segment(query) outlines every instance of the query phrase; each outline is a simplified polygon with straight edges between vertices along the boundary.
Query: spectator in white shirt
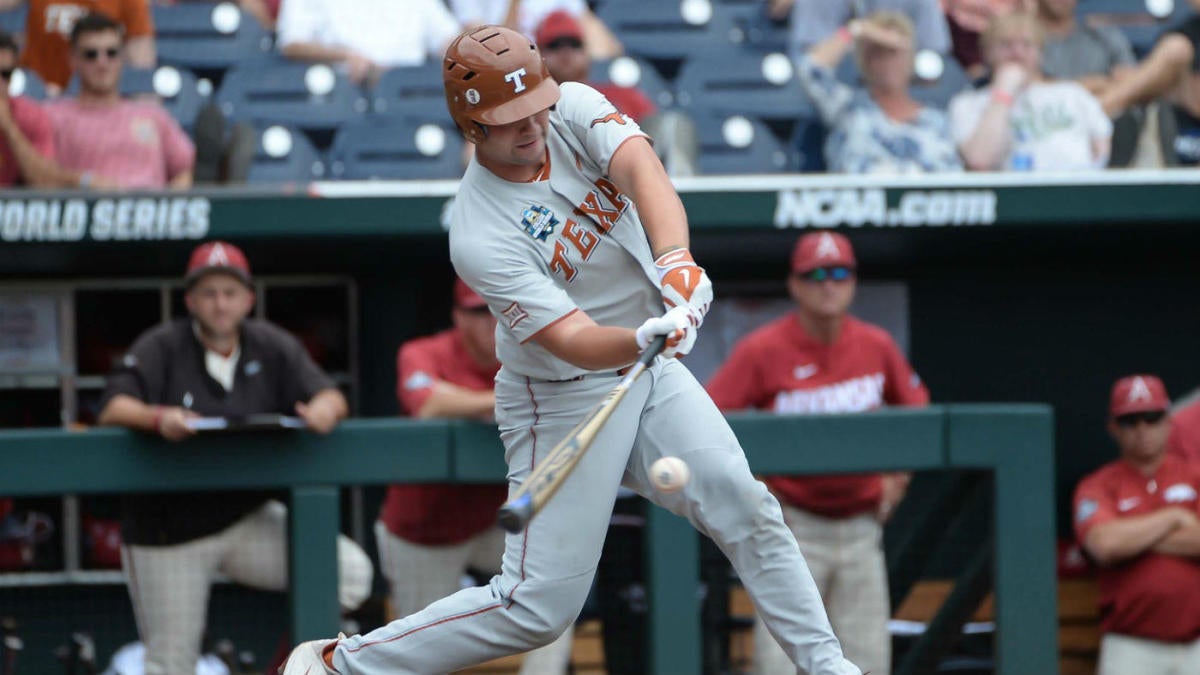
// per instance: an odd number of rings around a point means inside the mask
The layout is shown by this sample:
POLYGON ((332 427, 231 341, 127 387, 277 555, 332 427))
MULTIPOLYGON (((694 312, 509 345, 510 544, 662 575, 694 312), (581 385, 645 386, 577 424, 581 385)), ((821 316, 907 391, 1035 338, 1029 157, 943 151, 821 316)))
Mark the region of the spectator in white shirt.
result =
POLYGON ((579 22, 583 32, 583 40, 590 58, 600 60, 610 59, 621 54, 624 50, 619 41, 608 28, 589 8, 586 0, 448 0, 450 7, 459 21, 466 27, 487 24, 504 25, 534 38, 537 28, 547 16, 557 11, 566 11, 579 22))
POLYGON ((1013 170, 1055 171, 1100 168, 1107 164, 1113 125, 1095 97, 1079 84, 1071 81, 1048 81, 1041 71, 1041 56, 1044 40, 1042 29, 1035 16, 1029 13, 1019 12, 993 19, 982 36, 983 54, 992 74, 990 85, 978 90, 959 94, 951 101, 949 109, 952 134, 967 168, 980 171, 1013 170))
POLYGON ((461 25, 439 0, 283 0, 276 26, 279 48, 284 56, 297 60, 338 64, 344 67, 349 78, 356 83, 372 83, 383 70, 395 67, 423 65, 427 59, 440 60, 449 43, 461 30, 461 25))

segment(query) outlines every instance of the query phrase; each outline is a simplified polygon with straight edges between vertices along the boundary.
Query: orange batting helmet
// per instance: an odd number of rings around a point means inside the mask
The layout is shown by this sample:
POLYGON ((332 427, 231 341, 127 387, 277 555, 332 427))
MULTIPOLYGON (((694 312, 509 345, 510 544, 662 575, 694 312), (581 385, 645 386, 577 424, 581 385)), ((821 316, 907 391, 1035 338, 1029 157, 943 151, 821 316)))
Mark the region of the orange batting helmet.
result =
POLYGON ((535 44, 519 32, 500 26, 486 25, 460 34, 448 47, 444 58, 443 77, 448 109, 457 126, 471 142, 478 143, 486 137, 488 125, 501 125, 515 122, 554 105, 559 99, 559 86, 551 76, 535 44))

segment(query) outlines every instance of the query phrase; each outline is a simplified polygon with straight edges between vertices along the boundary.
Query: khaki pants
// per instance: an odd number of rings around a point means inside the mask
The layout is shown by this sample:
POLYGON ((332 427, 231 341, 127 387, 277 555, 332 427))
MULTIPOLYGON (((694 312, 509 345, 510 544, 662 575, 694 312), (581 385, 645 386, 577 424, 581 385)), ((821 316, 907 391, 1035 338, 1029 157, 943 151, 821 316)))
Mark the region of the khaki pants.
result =
MULTIPOLYGON (((468 568, 494 573, 498 573, 505 546, 505 532, 498 527, 492 528, 462 543, 440 546, 415 544, 392 534, 381 521, 376 521, 374 529, 380 556, 381 571, 389 583, 393 614, 402 617, 418 612, 431 604, 460 590, 460 580, 468 568)), ((568 671, 572 652, 573 628, 568 628, 554 642, 526 653, 519 675, 562 675, 568 671)))
MULTIPOLYGON (((828 519, 783 504, 784 516, 805 557, 826 607, 829 618, 847 659, 873 675, 889 675, 891 663, 891 640, 887 625, 890 614, 886 567, 882 547, 882 526, 872 513, 845 519, 828 519)), ((754 629, 755 675, 791 675, 797 672, 759 618, 754 629)))
MULTIPOLYGON (((139 632, 146 646, 145 675, 192 675, 195 671, 205 625, 210 586, 219 573, 242 585, 270 591, 286 591, 288 583, 288 517, 285 505, 277 501, 272 501, 218 533, 180 544, 165 546, 127 546, 122 549, 123 563, 139 632)), ((339 601, 344 611, 356 608, 369 596, 374 568, 364 551, 349 538, 339 534, 337 543, 339 571, 339 601)))
POLYGON ((1194 675, 1200 672, 1200 639, 1187 643, 1168 643, 1107 632, 1102 638, 1099 665, 1096 675, 1194 675))

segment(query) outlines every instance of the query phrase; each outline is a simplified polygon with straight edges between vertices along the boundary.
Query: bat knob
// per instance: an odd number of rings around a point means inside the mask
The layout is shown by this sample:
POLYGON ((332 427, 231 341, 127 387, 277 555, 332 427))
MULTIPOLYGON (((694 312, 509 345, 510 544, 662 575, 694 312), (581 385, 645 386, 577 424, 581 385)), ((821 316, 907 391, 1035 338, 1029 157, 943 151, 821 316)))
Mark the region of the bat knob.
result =
POLYGON ((498 512, 498 521, 501 527, 508 532, 515 534, 523 531, 533 515, 532 495, 526 494, 503 505, 498 512))

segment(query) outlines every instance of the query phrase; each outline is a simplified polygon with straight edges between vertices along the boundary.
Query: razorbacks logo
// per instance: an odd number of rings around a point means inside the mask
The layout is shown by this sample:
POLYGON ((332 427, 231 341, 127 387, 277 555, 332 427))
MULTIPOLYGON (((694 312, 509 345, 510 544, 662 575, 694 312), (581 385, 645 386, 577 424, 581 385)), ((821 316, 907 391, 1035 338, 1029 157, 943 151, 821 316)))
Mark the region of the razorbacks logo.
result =
POLYGON ((525 232, 535 239, 541 241, 546 241, 548 236, 553 233, 559 222, 551 210, 546 207, 538 205, 532 205, 522 211, 522 225, 525 232))
POLYGON ((599 124, 610 122, 616 122, 617 124, 624 125, 627 123, 626 118, 619 112, 613 112, 601 117, 596 118, 591 121, 589 128, 593 127, 599 124))

